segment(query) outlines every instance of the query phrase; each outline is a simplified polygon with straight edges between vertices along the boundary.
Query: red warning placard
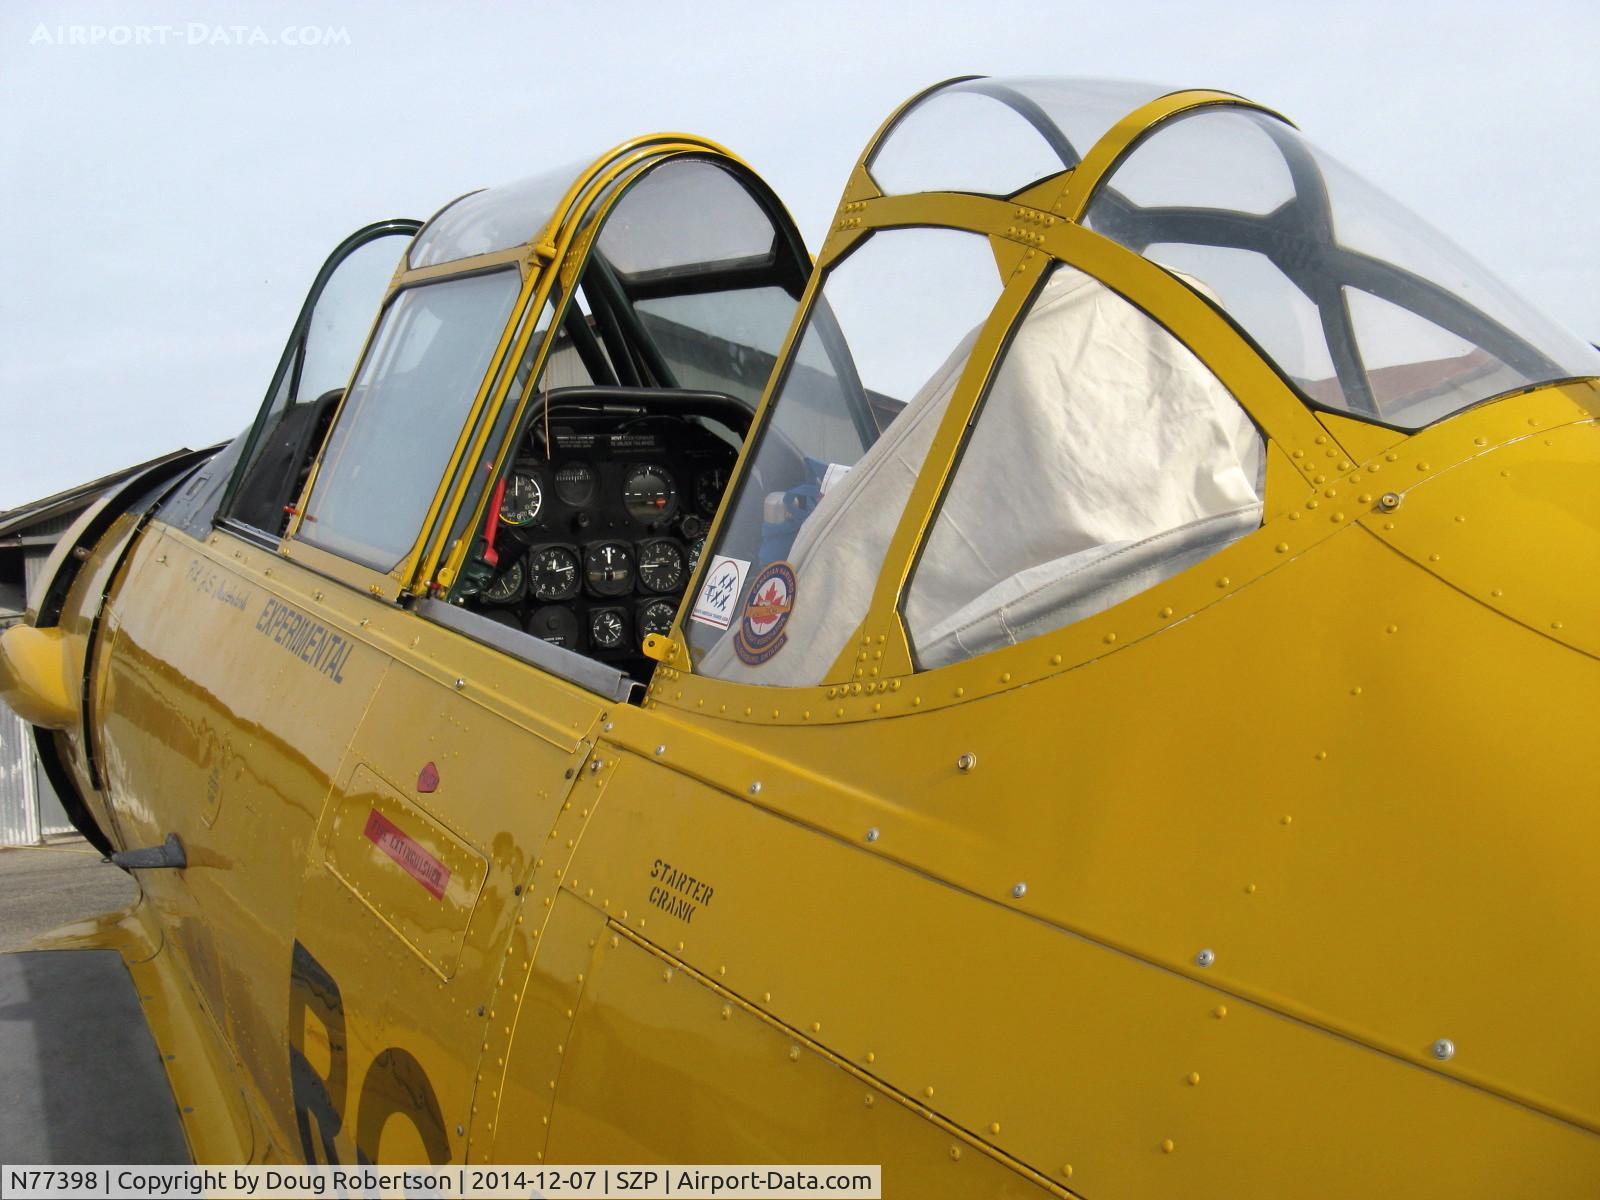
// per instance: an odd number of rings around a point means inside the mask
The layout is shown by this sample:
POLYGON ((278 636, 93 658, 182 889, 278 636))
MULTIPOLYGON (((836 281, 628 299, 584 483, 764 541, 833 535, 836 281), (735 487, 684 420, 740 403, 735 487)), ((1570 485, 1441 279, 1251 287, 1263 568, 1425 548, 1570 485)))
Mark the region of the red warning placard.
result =
POLYGON ((449 869, 374 808, 370 814, 364 830, 366 837, 438 899, 442 899, 451 874, 449 869))

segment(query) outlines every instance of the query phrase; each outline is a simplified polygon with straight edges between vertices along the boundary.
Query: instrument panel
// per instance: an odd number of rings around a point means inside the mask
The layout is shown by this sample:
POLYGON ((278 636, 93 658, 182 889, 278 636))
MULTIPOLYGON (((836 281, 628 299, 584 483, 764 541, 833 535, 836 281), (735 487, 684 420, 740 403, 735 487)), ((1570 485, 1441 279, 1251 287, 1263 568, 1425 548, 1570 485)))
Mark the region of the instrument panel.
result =
POLYGON ((498 562, 466 602, 486 615, 552 643, 625 668, 642 659, 642 642, 649 633, 667 634, 704 545, 705 536, 729 479, 738 451, 704 426, 681 417, 658 414, 628 418, 586 413, 552 422, 546 454, 542 428, 531 429, 505 473, 493 535, 493 549, 498 562))

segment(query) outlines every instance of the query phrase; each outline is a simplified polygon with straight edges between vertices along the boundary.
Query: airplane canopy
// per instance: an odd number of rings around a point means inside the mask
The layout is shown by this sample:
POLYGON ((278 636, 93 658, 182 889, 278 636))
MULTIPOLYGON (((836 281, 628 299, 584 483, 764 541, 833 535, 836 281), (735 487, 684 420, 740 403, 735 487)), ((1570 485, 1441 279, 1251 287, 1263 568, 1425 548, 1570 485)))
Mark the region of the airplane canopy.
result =
POLYGON ((1600 353, 1550 322, 1432 228, 1307 141, 1282 117, 1236 95, 1110 81, 962 78, 916 96, 884 125, 857 164, 765 406, 680 629, 695 672, 724 682, 788 688, 825 685, 849 695, 1089 621, 1248 538, 1272 508, 1267 463, 1272 445, 1288 465, 1281 487, 1322 488, 1360 454, 1332 444, 1318 409, 1397 430, 1416 429, 1515 389, 1600 374, 1600 353))
POLYGON ((572 163, 501 185, 467 193, 444 207, 421 230, 409 248, 408 263, 411 269, 430 267, 526 244, 548 225, 563 198, 591 165, 586 161, 572 163))

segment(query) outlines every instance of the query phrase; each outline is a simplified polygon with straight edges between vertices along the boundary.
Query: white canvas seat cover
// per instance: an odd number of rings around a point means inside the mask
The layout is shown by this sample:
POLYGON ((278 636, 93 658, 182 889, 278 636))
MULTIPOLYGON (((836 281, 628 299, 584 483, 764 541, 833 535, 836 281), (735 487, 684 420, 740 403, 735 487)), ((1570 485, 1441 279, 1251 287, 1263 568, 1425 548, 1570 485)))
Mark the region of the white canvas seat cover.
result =
MULTIPOLYGON (((1131 304, 1079 271, 1062 266, 1048 280, 1013 338, 950 486, 907 597, 906 618, 922 666, 935 666, 1057 627, 1132 595, 1118 580, 1146 588, 1260 525, 1261 437, 1242 408, 1190 351, 1131 304)), ((738 661, 728 635, 706 654, 698 669, 714 677, 781 686, 819 683, 865 614, 890 539, 973 344, 976 330, 964 340, 848 475, 827 493, 796 536, 790 559, 797 580, 783 650, 757 666, 738 661)))

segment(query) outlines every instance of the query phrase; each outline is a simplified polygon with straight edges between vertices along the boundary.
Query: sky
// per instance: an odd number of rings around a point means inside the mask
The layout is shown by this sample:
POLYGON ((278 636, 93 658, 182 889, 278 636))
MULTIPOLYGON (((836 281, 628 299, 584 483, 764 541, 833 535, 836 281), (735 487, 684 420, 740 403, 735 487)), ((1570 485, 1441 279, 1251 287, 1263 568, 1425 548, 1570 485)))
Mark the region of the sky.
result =
POLYGON ((1600 239, 1593 234, 1593 115, 1600 110, 1600 6, 1589 0, 1317 3, 1135 0, 998 7, 990 0, 944 4, 821 0, 539 3, 97 3, 7 1, 0 10, 0 398, 0 510, 184 446, 201 446, 235 435, 254 417, 303 296, 323 258, 347 233, 379 217, 428 215, 460 193, 596 154, 629 136, 666 129, 705 134, 745 156, 785 200, 815 252, 854 160, 880 121, 909 94, 952 74, 1085 75, 1219 88, 1252 97, 1291 117, 1308 136, 1433 222, 1557 320, 1600 342, 1600 239))

